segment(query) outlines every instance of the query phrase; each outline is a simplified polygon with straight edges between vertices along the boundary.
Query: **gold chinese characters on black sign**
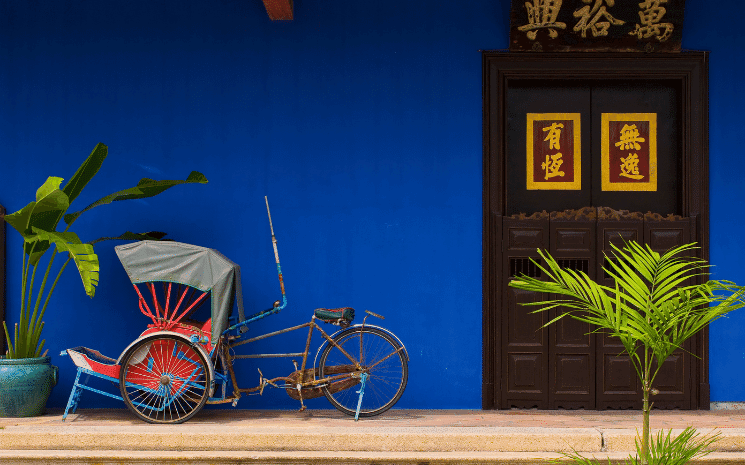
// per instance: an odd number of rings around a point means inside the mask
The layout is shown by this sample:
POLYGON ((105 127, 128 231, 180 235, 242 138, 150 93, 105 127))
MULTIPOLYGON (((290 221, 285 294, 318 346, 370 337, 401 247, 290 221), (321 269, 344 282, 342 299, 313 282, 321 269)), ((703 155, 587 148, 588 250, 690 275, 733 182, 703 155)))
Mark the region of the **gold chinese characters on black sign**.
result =
POLYGON ((510 51, 571 51, 575 50, 592 51, 656 51, 679 52, 681 47, 685 0, 643 0, 512 0, 510 38, 510 51))

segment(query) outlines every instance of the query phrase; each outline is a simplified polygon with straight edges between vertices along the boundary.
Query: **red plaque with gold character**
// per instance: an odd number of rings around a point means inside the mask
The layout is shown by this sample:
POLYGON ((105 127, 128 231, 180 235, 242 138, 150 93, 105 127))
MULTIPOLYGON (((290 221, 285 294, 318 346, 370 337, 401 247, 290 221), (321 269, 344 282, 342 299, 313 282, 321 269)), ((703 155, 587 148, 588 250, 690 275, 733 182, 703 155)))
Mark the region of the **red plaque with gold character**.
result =
POLYGON ((527 133, 526 142, 527 164, 527 190, 581 190, 581 180, 580 113, 527 113, 527 133))
POLYGON ((655 113, 603 113, 601 121, 601 149, 602 191, 657 191, 657 121, 655 113))

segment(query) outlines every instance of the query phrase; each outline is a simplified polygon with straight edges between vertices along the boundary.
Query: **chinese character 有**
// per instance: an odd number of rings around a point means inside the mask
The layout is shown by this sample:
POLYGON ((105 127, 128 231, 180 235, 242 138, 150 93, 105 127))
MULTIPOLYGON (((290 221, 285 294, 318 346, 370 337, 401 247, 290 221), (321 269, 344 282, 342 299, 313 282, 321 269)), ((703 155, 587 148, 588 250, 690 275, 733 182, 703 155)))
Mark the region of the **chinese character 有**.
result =
POLYGON ((561 129, 565 126, 561 123, 556 123, 554 122, 548 127, 543 128, 543 131, 548 133, 544 141, 549 141, 549 149, 560 149, 560 145, 559 141, 561 133, 561 129))
POLYGON ((531 0, 533 1, 524 3, 528 13, 528 24, 518 27, 519 31, 526 32, 527 37, 531 40, 535 40, 538 29, 548 29, 550 38, 556 38, 558 35, 556 29, 566 29, 566 23, 556 21, 563 0, 531 0))

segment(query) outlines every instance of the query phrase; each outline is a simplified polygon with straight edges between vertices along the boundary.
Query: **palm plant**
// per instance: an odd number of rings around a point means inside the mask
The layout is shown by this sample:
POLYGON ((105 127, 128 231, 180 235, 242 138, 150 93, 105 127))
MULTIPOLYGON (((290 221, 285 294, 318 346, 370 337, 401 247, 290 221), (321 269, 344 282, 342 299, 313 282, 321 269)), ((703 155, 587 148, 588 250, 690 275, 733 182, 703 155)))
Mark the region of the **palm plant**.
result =
MULTIPOLYGON (((672 430, 665 431, 659 431, 649 446, 648 461, 644 461, 641 446, 642 442, 638 436, 635 440, 636 456, 630 455, 623 465, 639 465, 646 463, 657 465, 684 465, 695 459, 708 455, 711 451, 707 449, 721 437, 721 432, 711 436, 702 435, 693 428, 689 427, 676 436, 672 438, 672 430)), ((570 459, 574 465, 594 465, 598 464, 597 460, 586 458, 575 450, 571 453, 561 453, 564 457, 570 459)), ((559 460, 551 463, 567 465, 567 461, 559 460)), ((607 465, 613 465, 610 457, 607 465)))
POLYGON ((614 260, 608 260, 607 272, 616 283, 613 288, 598 284, 581 271, 560 268, 556 260, 546 252, 538 251, 546 266, 536 263, 546 277, 545 281, 521 275, 508 284, 514 288, 556 295, 560 298, 524 304, 540 306, 538 312, 560 307, 564 312, 548 322, 547 326, 568 315, 577 320, 594 325, 596 332, 603 332, 620 340, 633 365, 642 384, 643 404, 643 429, 640 452, 641 465, 650 464, 650 434, 649 430, 650 396, 655 394, 654 381, 665 361, 676 350, 682 349, 684 342, 713 321, 745 305, 745 289, 731 282, 710 280, 701 284, 690 284, 696 276, 707 275, 705 261, 683 255, 696 248, 694 243, 680 246, 661 254, 632 241, 622 248, 613 246, 614 260))
POLYGON ((12 344, 7 325, 3 321, 3 327, 8 345, 6 358, 13 359, 39 357, 45 343, 40 337, 44 324, 43 319, 52 294, 65 268, 72 261, 78 269, 87 295, 92 298, 99 279, 99 263, 93 244, 106 239, 160 239, 166 234, 157 232, 137 233, 127 232, 119 236, 102 238, 83 243, 77 234, 68 230, 81 214, 97 206, 121 200, 146 198, 154 196, 178 184, 207 183, 206 176, 194 170, 185 180, 164 180, 160 181, 144 178, 134 187, 116 192, 104 197, 75 213, 66 214, 70 206, 88 183, 97 173, 108 153, 107 147, 100 142, 64 187, 60 187, 64 179, 50 176, 36 192, 36 199, 15 213, 5 216, 5 221, 22 235, 23 241, 20 319, 14 328, 12 344), (42 258, 53 244, 54 248, 39 286, 35 289, 35 278, 42 258), (44 296, 57 253, 67 253, 67 259, 58 269, 54 280, 44 296), (56 231, 63 218, 66 224, 64 230, 56 231))

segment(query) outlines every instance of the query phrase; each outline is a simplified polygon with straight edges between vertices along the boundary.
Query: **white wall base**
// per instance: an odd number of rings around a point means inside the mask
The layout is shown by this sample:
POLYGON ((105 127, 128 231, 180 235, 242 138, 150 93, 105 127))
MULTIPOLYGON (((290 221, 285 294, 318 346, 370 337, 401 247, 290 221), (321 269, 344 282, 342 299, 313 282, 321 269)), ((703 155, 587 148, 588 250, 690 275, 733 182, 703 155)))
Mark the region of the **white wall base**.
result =
POLYGON ((745 410, 745 402, 710 402, 710 410, 745 410))

